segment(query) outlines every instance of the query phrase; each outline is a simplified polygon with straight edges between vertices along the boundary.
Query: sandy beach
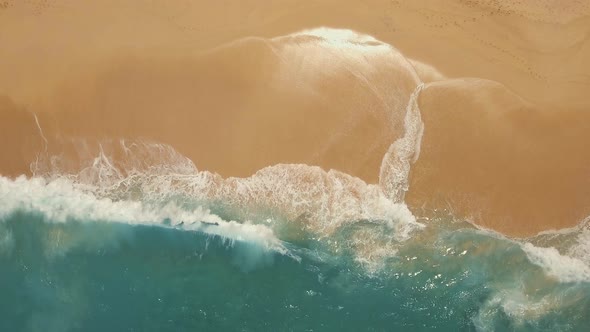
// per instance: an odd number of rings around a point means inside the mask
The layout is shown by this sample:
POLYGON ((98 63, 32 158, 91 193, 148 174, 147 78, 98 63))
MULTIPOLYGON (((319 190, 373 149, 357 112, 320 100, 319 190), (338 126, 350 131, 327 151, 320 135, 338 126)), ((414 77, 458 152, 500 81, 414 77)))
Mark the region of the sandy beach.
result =
POLYGON ((225 177, 248 177, 264 167, 279 164, 304 164, 341 171, 371 183, 380 183, 380 168, 391 144, 403 136, 408 101, 418 84, 423 84, 417 101, 424 126, 418 157, 411 167, 405 202, 416 215, 442 210, 506 234, 525 237, 544 230, 572 227, 590 215, 590 40, 590 3, 586 1, 422 1, 333 1, 329 0, 268 2, 261 0, 222 2, 180 0, 172 2, 136 1, 0 1, 0 174, 6 176, 31 175, 31 165, 41 152, 84 157, 62 143, 70 139, 143 138, 168 144, 194 162, 198 169, 216 172, 225 177))

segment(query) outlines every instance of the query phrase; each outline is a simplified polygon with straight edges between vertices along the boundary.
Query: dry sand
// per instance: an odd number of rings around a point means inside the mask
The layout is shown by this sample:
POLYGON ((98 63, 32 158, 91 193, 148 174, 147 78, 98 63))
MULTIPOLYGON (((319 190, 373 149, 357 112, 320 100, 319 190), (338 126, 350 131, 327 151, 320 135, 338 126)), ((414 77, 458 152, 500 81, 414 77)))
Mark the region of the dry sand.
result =
POLYGON ((248 176, 261 168, 279 163, 304 163, 342 171, 377 184, 382 157, 391 143, 402 135, 403 104, 395 98, 406 100, 416 84, 404 58, 385 59, 378 52, 366 57, 366 64, 350 67, 348 55, 331 52, 336 62, 321 56, 327 50, 310 48, 305 54, 287 45, 309 45, 303 40, 295 42, 273 38, 321 26, 355 30, 394 46, 413 64, 423 82, 429 82, 420 95, 419 103, 425 128, 420 157, 412 167, 406 201, 414 211, 449 209, 456 215, 511 235, 527 235, 548 229, 572 226, 590 214, 590 103, 590 3, 586 1, 381 1, 262 1, 36 1, 0 0, 0 175, 30 174, 29 165, 48 140, 50 150, 64 137, 145 137, 167 143, 194 161, 198 168, 218 172, 224 176, 248 176), (251 36, 261 37, 218 48, 223 45, 251 36))

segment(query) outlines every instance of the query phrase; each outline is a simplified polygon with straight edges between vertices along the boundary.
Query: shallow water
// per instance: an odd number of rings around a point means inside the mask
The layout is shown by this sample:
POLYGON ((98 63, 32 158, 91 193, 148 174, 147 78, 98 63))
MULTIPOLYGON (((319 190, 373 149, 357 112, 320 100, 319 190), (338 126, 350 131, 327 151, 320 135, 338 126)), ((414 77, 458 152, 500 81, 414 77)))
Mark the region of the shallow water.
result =
POLYGON ((0 180, 0 199, 6 203, 0 214, 0 293, 1 331, 189 331, 205 330, 276 331, 374 331, 397 330, 492 331, 505 330, 528 331, 581 331, 590 324, 590 267, 583 249, 588 247, 588 230, 583 227, 567 232, 546 234, 526 240, 514 240, 444 216, 430 220, 348 220, 327 234, 299 221, 269 217, 268 212, 258 219, 229 221, 223 219, 232 214, 230 205, 205 204, 188 196, 171 199, 118 200, 81 190, 71 180, 11 179, 0 180), (559 243, 558 249, 546 248, 552 241, 559 243), (67 204, 74 196, 79 197, 75 204, 67 204))

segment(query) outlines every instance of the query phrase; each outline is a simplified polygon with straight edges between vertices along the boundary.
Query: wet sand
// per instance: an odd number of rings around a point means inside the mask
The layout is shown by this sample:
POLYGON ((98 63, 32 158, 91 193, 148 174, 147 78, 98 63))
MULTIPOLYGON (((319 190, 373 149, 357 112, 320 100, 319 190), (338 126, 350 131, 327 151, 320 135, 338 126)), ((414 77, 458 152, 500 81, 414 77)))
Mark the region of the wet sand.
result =
POLYGON ((217 172, 224 176, 248 176, 266 166, 282 163, 303 163, 344 172, 378 184, 380 164, 390 144, 402 135, 405 104, 416 83, 407 63, 412 63, 422 81, 428 83, 420 95, 419 104, 425 127, 420 156, 411 169, 407 204, 418 214, 440 208, 510 235, 526 235, 545 230, 572 226, 590 214, 590 153, 586 145, 590 138, 590 41, 590 4, 576 1, 522 1, 513 5, 489 1, 285 1, 278 5, 259 0, 222 3, 176 1, 172 4, 143 1, 105 1, 90 3, 66 1, 0 1, 0 170, 2 175, 30 174, 30 164, 44 147, 61 151, 57 143, 65 137, 143 137, 169 144, 192 160, 198 168, 217 172), (379 52, 369 54, 364 64, 330 49, 300 40, 287 42, 277 37, 321 26, 348 29, 367 34, 395 47, 403 57, 384 58, 379 52), (311 45, 306 54, 288 45, 311 45))

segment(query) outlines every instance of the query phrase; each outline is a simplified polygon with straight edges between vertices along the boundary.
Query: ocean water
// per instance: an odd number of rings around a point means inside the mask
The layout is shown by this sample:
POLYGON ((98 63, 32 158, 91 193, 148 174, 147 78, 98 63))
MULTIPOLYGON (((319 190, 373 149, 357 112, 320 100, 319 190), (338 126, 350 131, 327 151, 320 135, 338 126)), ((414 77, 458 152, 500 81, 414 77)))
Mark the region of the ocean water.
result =
POLYGON ((121 191, 106 193, 80 185, 70 179, 18 178, 14 180, 1 177, 0 182, 0 295, 0 331, 399 331, 585 331, 590 324, 590 230, 587 225, 560 232, 548 232, 529 239, 514 239, 455 220, 441 212, 438 218, 415 220, 400 204, 389 207, 402 211, 387 218, 345 220, 329 230, 319 229, 301 219, 289 219, 268 210, 248 213, 249 219, 234 218, 245 212, 222 202, 207 201, 176 193, 165 198, 136 195, 134 199, 121 191))

